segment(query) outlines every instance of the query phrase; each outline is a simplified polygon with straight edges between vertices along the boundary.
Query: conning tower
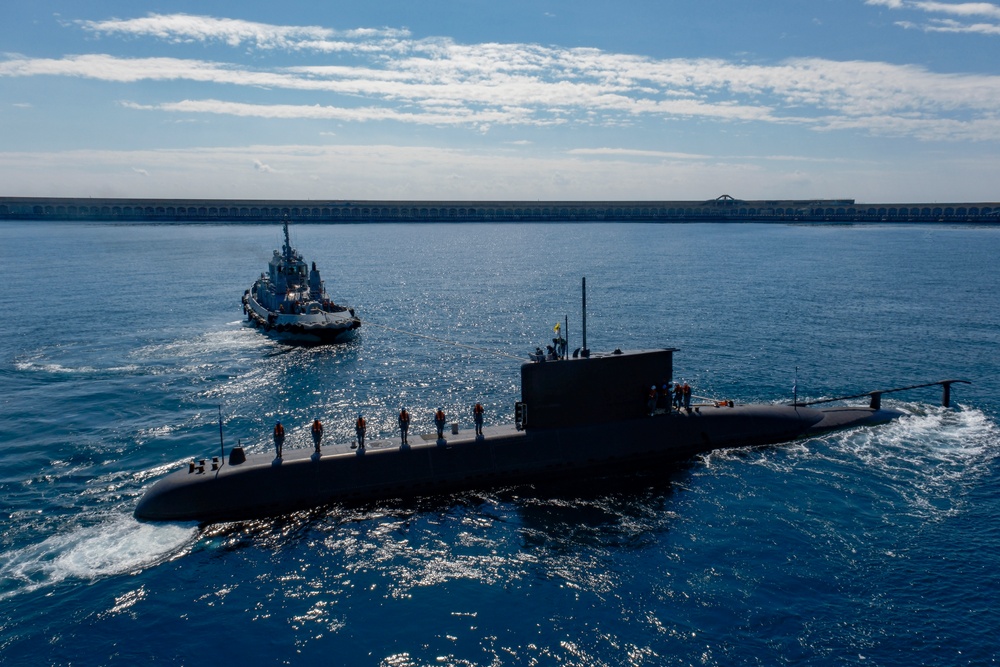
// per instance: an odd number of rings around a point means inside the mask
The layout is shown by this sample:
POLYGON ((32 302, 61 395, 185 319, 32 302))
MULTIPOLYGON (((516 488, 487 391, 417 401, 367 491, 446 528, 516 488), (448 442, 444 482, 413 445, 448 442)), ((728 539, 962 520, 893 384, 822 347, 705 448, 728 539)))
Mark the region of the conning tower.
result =
POLYGON ((650 387, 654 385, 658 388, 672 380, 672 356, 676 348, 623 352, 618 350, 610 354, 523 364, 521 368, 521 403, 519 407, 520 425, 525 428, 537 429, 601 423, 625 419, 641 418, 646 415, 646 399, 650 387))

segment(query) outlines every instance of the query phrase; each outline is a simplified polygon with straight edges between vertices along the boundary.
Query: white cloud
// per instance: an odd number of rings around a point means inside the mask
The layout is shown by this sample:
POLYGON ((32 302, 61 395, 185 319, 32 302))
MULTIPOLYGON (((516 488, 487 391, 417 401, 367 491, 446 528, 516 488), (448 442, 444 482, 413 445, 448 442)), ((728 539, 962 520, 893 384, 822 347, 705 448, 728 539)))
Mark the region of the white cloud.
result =
POLYGON ((933 18, 924 23, 905 20, 896 23, 901 27, 922 30, 926 32, 970 33, 988 35, 1000 35, 1000 5, 983 2, 969 2, 951 3, 922 0, 865 0, 865 4, 873 6, 882 6, 895 11, 908 11, 943 15, 967 20, 979 17, 988 21, 970 22, 963 22, 954 18, 933 18))
POLYGON ((905 5, 930 13, 942 13, 965 17, 979 16, 996 19, 1000 19, 1000 6, 989 3, 978 2, 970 3, 952 3, 921 1, 914 1, 905 5))
POLYGON ((579 148, 569 150, 567 154, 574 155, 586 155, 605 156, 628 157, 644 157, 659 158, 675 160, 700 160, 709 159, 711 156, 699 154, 693 154, 674 152, 633 149, 613 148, 579 148))
MULTIPOLYGON (((903 27, 912 27, 920 29, 926 32, 953 33, 977 34, 990 35, 1000 35, 1000 24, 978 23, 963 24, 957 21, 948 19, 937 19, 921 25, 909 24, 903 27)), ((901 26, 906 22, 900 22, 901 26)))
MULTIPOLYGON (((0 64, 0 77, 64 76, 127 84, 164 81, 183 81, 216 86, 204 97, 152 102, 136 100, 122 104, 137 111, 191 115, 206 114, 273 119, 325 119, 349 123, 378 121, 437 126, 460 126, 483 131, 499 126, 535 126, 574 125, 618 127, 645 120, 700 119, 721 122, 803 126, 822 131, 841 130, 933 140, 997 141, 995 100, 1000 99, 1000 76, 938 73, 916 65, 803 58, 768 64, 753 64, 721 59, 658 59, 586 48, 563 48, 533 44, 458 44, 445 38, 413 40, 406 31, 386 29, 335 30, 314 26, 276 26, 245 21, 176 14, 135 19, 77 23, 85 29, 103 35, 158 38, 167 42, 212 41, 267 50, 325 51, 334 42, 351 42, 350 52, 333 65, 326 62, 289 67, 271 66, 257 57, 248 64, 164 57, 124 58, 109 54, 86 54, 47 59, 8 55, 0 64), (253 101, 227 99, 229 91, 253 90, 253 101)), ((949 4, 906 0, 867 0, 868 4, 890 8, 986 15, 997 6, 986 3, 949 4)))
POLYGON ((135 37, 151 37, 171 42, 222 42, 233 47, 244 45, 261 49, 304 49, 320 51, 351 50, 361 43, 349 40, 399 39, 409 36, 408 31, 395 29, 364 29, 341 31, 315 26, 279 26, 241 20, 182 14, 163 15, 151 14, 143 18, 122 20, 90 21, 83 20, 75 22, 86 30, 101 35, 119 35, 135 37))

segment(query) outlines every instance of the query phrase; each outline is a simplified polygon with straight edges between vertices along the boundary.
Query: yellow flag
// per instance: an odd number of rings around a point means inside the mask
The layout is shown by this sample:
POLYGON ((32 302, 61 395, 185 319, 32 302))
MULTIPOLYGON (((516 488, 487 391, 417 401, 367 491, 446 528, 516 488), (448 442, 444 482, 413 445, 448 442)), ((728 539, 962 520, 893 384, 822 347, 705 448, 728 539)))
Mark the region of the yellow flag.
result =
POLYGON ((559 332, 561 328, 561 324, 559 323, 558 323, 554 326, 554 330, 557 334, 559 332))

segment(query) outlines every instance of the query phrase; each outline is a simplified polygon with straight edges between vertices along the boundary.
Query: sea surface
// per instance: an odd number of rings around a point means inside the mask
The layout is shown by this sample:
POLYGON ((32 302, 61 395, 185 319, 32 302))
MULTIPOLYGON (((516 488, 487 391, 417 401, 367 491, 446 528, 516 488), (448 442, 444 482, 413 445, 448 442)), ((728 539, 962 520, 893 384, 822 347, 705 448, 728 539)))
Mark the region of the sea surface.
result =
POLYGON ((3 222, 0 226, 0 529, 0 664, 15 665, 570 665, 986 665, 1000 662, 1000 227, 710 224, 292 225, 292 244, 318 265, 335 300, 353 305, 365 323, 356 341, 336 347, 287 348, 244 324, 240 298, 282 242, 278 225, 116 225, 3 222), (220 410, 226 445, 270 452, 269 427, 280 418, 290 432, 285 446, 309 446, 308 422, 320 417, 333 439, 347 442, 356 412, 366 414, 370 437, 393 436, 395 415, 403 405, 414 415, 414 431, 431 430, 431 412, 440 406, 468 427, 474 402, 483 401, 488 423, 512 422, 522 356, 551 340, 555 323, 568 323, 570 349, 580 346, 580 282, 587 276, 587 344, 593 351, 675 346, 675 378, 691 382, 696 397, 771 402, 823 398, 957 377, 974 383, 955 386, 953 409, 940 408, 940 388, 888 395, 884 402, 911 413, 899 422, 775 446, 710 453, 660 473, 541 488, 522 486, 352 507, 328 506, 275 519, 215 525, 139 523, 131 515, 137 499, 156 479, 191 459, 218 453, 220 410))

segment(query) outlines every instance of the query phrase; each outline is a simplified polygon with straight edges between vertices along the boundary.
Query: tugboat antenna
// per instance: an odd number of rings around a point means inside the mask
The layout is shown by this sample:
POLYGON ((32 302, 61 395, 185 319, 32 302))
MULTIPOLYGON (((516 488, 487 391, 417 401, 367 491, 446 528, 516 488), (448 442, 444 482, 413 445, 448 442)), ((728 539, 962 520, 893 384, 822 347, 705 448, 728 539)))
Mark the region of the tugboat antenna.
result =
POLYGON ((584 275, 582 279, 582 346, 581 353, 583 357, 589 357, 589 351, 587 347, 586 332, 586 279, 584 275))

